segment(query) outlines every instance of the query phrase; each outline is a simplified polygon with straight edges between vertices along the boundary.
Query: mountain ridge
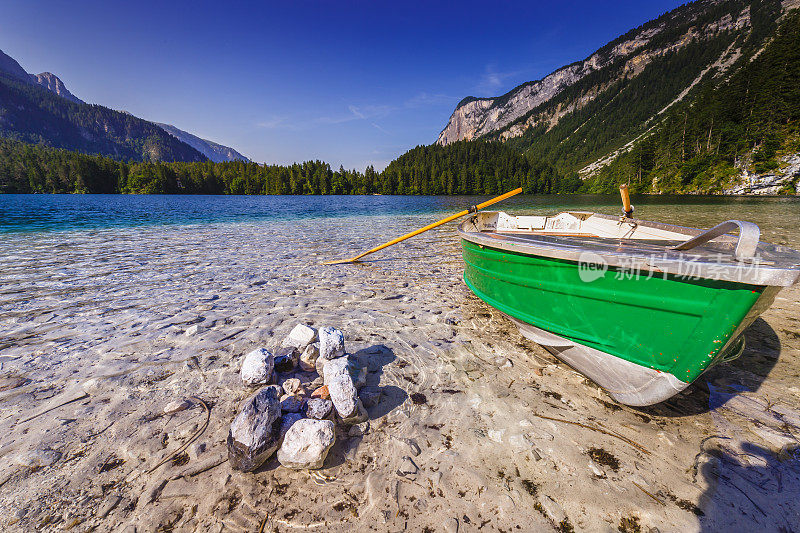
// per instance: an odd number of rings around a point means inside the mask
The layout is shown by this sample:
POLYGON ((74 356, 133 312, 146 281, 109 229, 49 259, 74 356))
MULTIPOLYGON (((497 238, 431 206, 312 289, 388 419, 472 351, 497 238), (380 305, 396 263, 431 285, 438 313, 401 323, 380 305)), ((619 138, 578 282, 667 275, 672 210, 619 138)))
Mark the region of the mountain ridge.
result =
POLYGON ((173 125, 163 123, 153 122, 174 137, 192 147, 200 152, 210 160, 216 163, 228 161, 240 161, 249 162, 249 159, 234 149, 199 137, 178 128, 173 125))
POLYGON ((13 81, 21 85, 42 89, 73 104, 89 108, 73 108, 68 105, 59 106, 58 101, 42 97, 42 93, 8 85, 0 89, 0 95, 5 94, 5 100, 0 100, 0 110, 5 109, 5 116, 0 116, 0 133, 10 138, 60 148, 70 149, 120 158, 131 158, 144 160, 161 159, 184 161, 201 161, 207 159, 215 162, 240 160, 250 161, 232 148, 203 139, 173 126, 144 120, 124 111, 117 111, 87 103, 72 94, 58 76, 50 72, 30 74, 13 58, 0 50, 0 84, 4 75, 7 82, 13 81), (97 124, 92 124, 86 115, 102 116, 97 124), (78 114, 83 116, 79 124, 71 123, 78 114), (157 131, 142 123, 151 124, 157 131), (137 138, 129 138, 134 131, 137 138))
MULTIPOLYGON (((529 157, 555 166, 565 179, 573 172, 585 180, 601 173, 606 185, 585 184, 591 190, 604 190, 612 175, 600 171, 649 140, 668 121, 702 111, 696 105, 715 105, 715 115, 709 114, 704 147, 725 146, 734 152, 705 154, 688 144, 676 152, 660 154, 661 160, 672 158, 672 165, 664 168, 671 178, 641 185, 643 191, 658 192, 667 181, 671 192, 741 190, 735 180, 752 180, 756 167, 745 169, 742 162, 752 158, 762 142, 786 146, 777 151, 769 149, 770 164, 792 169, 793 165, 776 160, 781 150, 791 157, 791 127, 780 126, 769 112, 757 128, 764 135, 754 136, 742 109, 733 108, 741 102, 732 102, 724 112, 716 99, 696 103, 702 95, 727 86, 747 70, 754 84, 769 85, 772 78, 784 78, 780 65, 774 61, 776 53, 793 68, 796 60, 788 49, 772 50, 769 66, 752 68, 763 63, 763 54, 777 39, 790 42, 794 19, 800 0, 699 0, 682 6, 636 28, 605 45, 585 59, 563 67, 539 80, 524 83, 493 99, 468 97, 459 103, 435 143, 444 147, 459 141, 499 141, 529 157), (730 131, 720 132, 720 120, 737 128, 735 135, 751 139, 750 154, 743 148, 732 148, 730 131), (716 177, 693 182, 698 166, 713 164, 726 171, 717 171, 716 177), (689 156, 703 159, 704 163, 689 161, 689 156), (782 141, 773 139, 780 129, 782 141)), ((751 104, 768 111, 770 98, 791 109, 795 103, 790 92, 780 88, 770 95, 759 90, 761 101, 751 104)), ((790 175, 775 179, 794 184, 790 175)), ((790 113, 783 118, 791 125, 795 120, 790 113)), ((747 90, 736 97, 747 99, 747 90)), ((684 131, 682 141, 691 138, 684 131)))

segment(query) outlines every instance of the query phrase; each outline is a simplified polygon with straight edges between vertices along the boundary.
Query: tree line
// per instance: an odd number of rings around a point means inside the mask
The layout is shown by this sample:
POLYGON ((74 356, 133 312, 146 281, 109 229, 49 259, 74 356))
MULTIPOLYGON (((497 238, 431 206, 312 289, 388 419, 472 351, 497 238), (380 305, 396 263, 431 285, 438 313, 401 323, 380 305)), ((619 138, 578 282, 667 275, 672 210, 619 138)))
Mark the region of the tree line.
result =
POLYGON ((576 191, 581 183, 576 174, 563 175, 551 166, 534 162, 502 143, 482 141, 460 142, 447 146, 418 146, 395 160, 382 173, 369 166, 362 172, 341 167, 337 171, 323 161, 310 161, 288 165, 265 165, 252 162, 157 162, 121 161, 106 157, 28 144, 8 139, 0 139, 0 193, 122 193, 145 194, 243 194, 247 195, 362 194, 494 194, 521 186, 526 193, 551 193, 576 191))

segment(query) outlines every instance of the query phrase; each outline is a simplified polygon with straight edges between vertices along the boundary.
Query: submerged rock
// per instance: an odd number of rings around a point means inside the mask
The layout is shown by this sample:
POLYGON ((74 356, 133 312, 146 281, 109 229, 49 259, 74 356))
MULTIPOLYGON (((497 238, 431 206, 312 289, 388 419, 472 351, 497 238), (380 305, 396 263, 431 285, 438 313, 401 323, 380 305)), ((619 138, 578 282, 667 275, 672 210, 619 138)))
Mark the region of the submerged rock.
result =
POLYGON ((327 361, 324 368, 324 382, 330 394, 331 399, 338 414, 344 419, 354 416, 358 411, 359 400, 356 387, 353 380, 348 370, 348 358, 339 358, 333 360, 327 361))
POLYGON ((315 329, 303 324, 297 324, 292 330, 284 341, 282 346, 289 346, 297 348, 298 350, 302 350, 316 339, 317 333, 315 329))
POLYGON ((331 327, 323 327, 319 332, 320 345, 319 350, 319 357, 325 360, 331 360, 343 356, 345 353, 344 340, 344 334, 338 329, 331 327))
POLYGON ((313 343, 306 346, 299 359, 299 365, 302 370, 307 372, 316 371, 316 365, 319 355, 319 343, 313 343))
POLYGON ((451 517, 443 522, 442 526, 443 530, 447 533, 458 533, 459 529, 459 522, 457 518, 451 517))
POLYGON ((280 425, 275 423, 280 420, 281 410, 279 400, 281 391, 280 387, 274 385, 266 387, 247 400, 239 414, 235 418, 231 426, 227 441, 229 459, 234 469, 248 472, 256 469, 264 463, 278 448, 280 425))
POLYGON ((306 415, 308 418, 317 419, 325 419, 331 412, 333 408, 333 403, 328 399, 316 398, 312 398, 307 401, 305 409, 306 415))
POLYGON ((246 355, 241 368, 241 378, 245 385, 252 386, 266 385, 271 379, 274 367, 274 359, 272 353, 263 348, 257 348, 246 355))
POLYGON ((32 469, 36 469, 50 466, 59 460, 62 455, 61 453, 50 449, 34 449, 21 454, 16 457, 15 461, 18 465, 32 469))
POLYGON ((335 441, 335 427, 332 421, 326 420, 303 419, 294 423, 287 432, 284 438, 283 443, 277 454, 278 460, 284 467, 296 469, 316 469, 321 468, 328 453, 335 441))
POLYGON ((185 399, 183 400, 176 400, 169 403, 163 408, 163 412, 165 415, 169 415, 177 413, 190 408, 194 405, 191 401, 185 399))
POLYGON ((195 324, 190 326, 186 329, 185 334, 187 336, 193 336, 204 332, 205 328, 199 324, 195 324))
POLYGON ((419 472, 419 468, 412 459, 408 456, 404 456, 401 464, 397 471, 398 474, 402 476, 408 476, 417 474, 419 472))

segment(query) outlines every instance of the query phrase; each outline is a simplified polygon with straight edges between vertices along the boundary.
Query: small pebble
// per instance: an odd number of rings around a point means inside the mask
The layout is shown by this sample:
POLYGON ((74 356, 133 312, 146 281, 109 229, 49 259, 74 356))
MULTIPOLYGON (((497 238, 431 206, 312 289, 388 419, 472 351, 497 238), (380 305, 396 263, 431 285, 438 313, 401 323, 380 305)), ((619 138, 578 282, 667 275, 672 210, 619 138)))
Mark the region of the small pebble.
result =
POLYGON ((168 404, 164 407, 163 411, 165 415, 170 415, 188 409, 194 404, 188 400, 183 400, 176 400, 168 404))
POLYGON ((289 378, 284 381, 282 385, 285 392, 290 395, 294 395, 299 391, 301 387, 301 383, 300 379, 296 378, 289 378))
POLYGON ((27 468, 36 469, 50 466, 56 462, 61 458, 61 453, 50 449, 36 449, 20 454, 15 461, 17 464, 27 468))
POLYGON ((186 329, 185 334, 187 336, 193 336, 201 333, 205 331, 204 327, 198 324, 195 324, 190 326, 186 329))

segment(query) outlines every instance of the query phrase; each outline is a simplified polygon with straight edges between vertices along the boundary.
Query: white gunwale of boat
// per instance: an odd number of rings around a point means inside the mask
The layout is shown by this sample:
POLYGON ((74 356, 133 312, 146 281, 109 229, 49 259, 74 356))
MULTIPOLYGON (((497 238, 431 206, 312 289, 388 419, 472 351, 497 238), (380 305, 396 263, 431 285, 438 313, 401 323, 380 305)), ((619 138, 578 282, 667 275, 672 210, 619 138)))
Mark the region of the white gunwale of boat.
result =
POLYGON ((623 219, 609 215, 580 211, 568 211, 551 216, 514 216, 501 212, 479 212, 461 224, 458 229, 461 238, 479 245, 529 255, 580 262, 595 259, 591 262, 641 273, 670 274, 689 277, 728 281, 761 286, 789 286, 797 282, 800 275, 800 252, 785 247, 757 241, 758 231, 753 224, 734 222, 755 227, 754 254, 753 260, 743 261, 734 256, 739 237, 727 233, 689 250, 674 250, 677 246, 704 233, 700 229, 634 219, 623 219))

